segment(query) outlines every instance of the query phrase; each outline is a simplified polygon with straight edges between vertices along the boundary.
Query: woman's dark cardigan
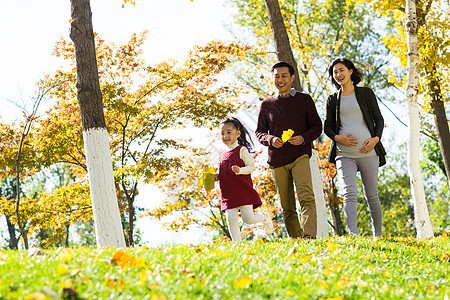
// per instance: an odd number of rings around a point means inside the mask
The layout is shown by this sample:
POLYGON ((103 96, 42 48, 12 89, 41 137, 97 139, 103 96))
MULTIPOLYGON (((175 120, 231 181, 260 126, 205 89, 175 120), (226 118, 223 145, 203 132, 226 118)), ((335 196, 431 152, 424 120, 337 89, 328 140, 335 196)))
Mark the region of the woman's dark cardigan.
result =
MULTIPOLYGON (((376 153, 379 157, 381 167, 386 163, 385 157, 386 153, 381 141, 382 132, 384 127, 384 120, 379 109, 376 97, 373 91, 367 87, 355 87, 355 95, 363 116, 364 121, 372 137, 378 136, 380 140, 374 147, 376 153)), ((328 158, 329 162, 336 163, 336 144, 334 138, 339 133, 340 123, 340 104, 341 92, 340 90, 335 93, 328 96, 326 107, 326 116, 324 124, 324 132, 332 141, 332 142, 328 158)))

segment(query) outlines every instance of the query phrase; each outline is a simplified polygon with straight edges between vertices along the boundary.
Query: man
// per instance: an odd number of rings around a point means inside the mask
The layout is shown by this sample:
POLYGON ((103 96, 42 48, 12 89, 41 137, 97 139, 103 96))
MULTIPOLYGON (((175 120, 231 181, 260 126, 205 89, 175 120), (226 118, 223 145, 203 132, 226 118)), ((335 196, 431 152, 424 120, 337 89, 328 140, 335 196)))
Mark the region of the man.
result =
POLYGON ((281 202, 283 216, 289 236, 293 238, 301 237, 308 238, 315 238, 317 233, 317 220, 315 200, 312 184, 309 160, 312 153, 312 141, 319 137, 322 131, 322 123, 312 99, 308 94, 298 92, 290 86, 294 80, 294 68, 286 62, 278 62, 272 68, 273 81, 279 95, 266 98, 261 104, 256 132, 259 142, 268 147, 268 160, 281 202), (296 208, 294 184, 301 208, 301 216, 303 235, 300 225, 296 208), (294 131, 294 135, 285 141, 281 140, 283 132, 289 129, 294 131))

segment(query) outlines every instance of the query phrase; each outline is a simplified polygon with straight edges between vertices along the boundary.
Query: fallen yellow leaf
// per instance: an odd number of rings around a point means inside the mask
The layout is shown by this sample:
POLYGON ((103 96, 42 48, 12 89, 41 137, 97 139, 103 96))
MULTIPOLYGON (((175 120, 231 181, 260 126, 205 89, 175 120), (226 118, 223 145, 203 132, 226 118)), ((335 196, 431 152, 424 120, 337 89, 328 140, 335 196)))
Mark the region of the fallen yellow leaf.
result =
POLYGON ((334 297, 325 299, 326 300, 342 300, 346 299, 342 296, 338 296, 334 297))
POLYGON ((64 289, 69 288, 74 288, 74 286, 72 280, 66 280, 62 282, 59 285, 60 287, 64 289))
POLYGON ((206 278, 207 278, 206 274, 203 274, 201 278, 200 283, 203 284, 206 282, 206 278))
POLYGON ((158 284, 152 283, 154 284, 151 284, 147 287, 152 290, 157 289, 161 286, 158 284))
POLYGON ((183 264, 183 260, 181 256, 182 255, 177 255, 176 262, 179 266, 180 265, 183 264))
POLYGON ((368 286, 368 283, 363 280, 360 280, 358 283, 359 288, 364 288, 368 286))
POLYGON ((145 259, 141 258, 137 258, 127 253, 122 250, 118 250, 114 255, 112 259, 111 258, 111 263, 115 264, 124 268, 134 265, 138 267, 145 267, 145 259))
POLYGON ((294 296, 295 294, 295 292, 291 290, 287 290, 289 291, 286 291, 286 295, 289 296, 294 296))
POLYGON ((68 268, 65 264, 60 264, 57 269, 57 273, 58 275, 62 275, 70 273, 69 269, 68 268))
POLYGON ((302 262, 306 262, 310 260, 312 257, 312 255, 310 254, 306 254, 301 260, 302 262))
POLYGON ((74 252, 72 249, 63 247, 59 249, 59 251, 58 258, 62 261, 66 261, 70 260, 73 256, 74 252))
POLYGON ((42 293, 38 292, 36 293, 27 296, 23 299, 28 300, 42 300, 49 299, 42 293))
POLYGON ((320 288, 324 288, 328 289, 329 287, 329 286, 325 281, 321 280, 320 279, 318 285, 320 288))
POLYGON ((117 280, 116 278, 112 277, 107 279, 107 286, 111 288, 120 289, 122 290, 127 287, 126 286, 125 282, 122 280, 117 280))
POLYGON ((337 281, 336 286, 339 288, 341 288, 345 286, 349 285, 350 282, 349 281, 346 277, 345 275, 337 281))
POLYGON ((240 289, 248 288, 252 282, 252 279, 246 276, 245 276, 236 280, 233 286, 235 288, 242 288, 240 289))
POLYGON ((445 261, 443 260, 448 261, 450 258, 450 254, 446 253, 445 253, 441 255, 439 259, 442 261, 445 261))

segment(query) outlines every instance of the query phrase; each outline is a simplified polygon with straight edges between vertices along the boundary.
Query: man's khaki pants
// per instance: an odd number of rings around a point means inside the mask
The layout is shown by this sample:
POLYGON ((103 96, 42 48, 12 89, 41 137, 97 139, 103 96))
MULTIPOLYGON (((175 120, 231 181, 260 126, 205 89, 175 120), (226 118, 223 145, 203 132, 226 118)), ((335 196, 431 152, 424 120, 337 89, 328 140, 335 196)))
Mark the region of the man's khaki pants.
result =
POLYGON ((282 212, 284 220, 289 236, 295 238, 302 237, 302 235, 296 207, 296 202, 294 188, 294 183, 301 208, 301 218, 304 238, 315 238, 317 231, 317 219, 315 199, 312 184, 309 157, 306 153, 294 161, 294 162, 278 168, 272 169, 272 173, 280 199, 282 208, 282 212))

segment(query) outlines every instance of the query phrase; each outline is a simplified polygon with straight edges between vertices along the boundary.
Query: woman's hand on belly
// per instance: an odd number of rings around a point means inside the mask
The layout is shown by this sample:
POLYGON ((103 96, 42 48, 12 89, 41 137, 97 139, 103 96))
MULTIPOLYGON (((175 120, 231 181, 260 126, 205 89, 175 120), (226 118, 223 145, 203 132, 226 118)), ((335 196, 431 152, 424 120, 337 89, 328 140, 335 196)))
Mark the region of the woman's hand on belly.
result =
MULTIPOLYGON (((347 134, 336 135, 335 138, 334 136, 335 141, 340 143, 348 147, 352 147, 357 145, 357 138, 351 137, 353 135, 349 133, 347 134)), ((362 149, 361 147, 360 151, 362 149)))
POLYGON ((378 142, 379 142, 379 138, 376 136, 377 137, 370 138, 363 143, 363 148, 362 146, 359 150, 360 153, 368 153, 373 150, 373 149, 378 142))

